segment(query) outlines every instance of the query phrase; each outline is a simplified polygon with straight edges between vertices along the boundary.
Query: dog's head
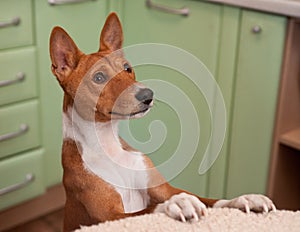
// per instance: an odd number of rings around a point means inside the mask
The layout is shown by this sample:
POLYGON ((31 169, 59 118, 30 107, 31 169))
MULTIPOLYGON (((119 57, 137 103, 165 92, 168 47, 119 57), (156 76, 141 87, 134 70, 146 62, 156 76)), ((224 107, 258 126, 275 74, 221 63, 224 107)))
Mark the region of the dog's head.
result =
POLYGON ((80 51, 69 35, 61 27, 55 27, 52 31, 50 39, 50 53, 52 64, 52 72, 53 72, 68 98, 72 99, 72 105, 75 101, 75 106, 78 113, 86 120, 94 120, 104 122, 113 119, 135 118, 143 116, 151 107, 153 103, 153 92, 136 81, 134 71, 127 60, 126 60, 122 51, 123 34, 121 25, 116 13, 112 13, 108 16, 100 36, 100 47, 98 52, 87 55, 80 51))

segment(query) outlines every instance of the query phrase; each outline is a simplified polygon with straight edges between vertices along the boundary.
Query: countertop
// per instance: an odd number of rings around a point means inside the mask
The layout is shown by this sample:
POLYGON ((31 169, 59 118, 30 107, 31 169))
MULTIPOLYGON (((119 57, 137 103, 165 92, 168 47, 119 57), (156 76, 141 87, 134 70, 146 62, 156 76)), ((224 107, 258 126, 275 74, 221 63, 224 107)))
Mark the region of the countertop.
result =
POLYGON ((300 18, 300 0, 206 0, 209 2, 223 3, 224 4, 242 7, 274 13, 288 16, 300 18))

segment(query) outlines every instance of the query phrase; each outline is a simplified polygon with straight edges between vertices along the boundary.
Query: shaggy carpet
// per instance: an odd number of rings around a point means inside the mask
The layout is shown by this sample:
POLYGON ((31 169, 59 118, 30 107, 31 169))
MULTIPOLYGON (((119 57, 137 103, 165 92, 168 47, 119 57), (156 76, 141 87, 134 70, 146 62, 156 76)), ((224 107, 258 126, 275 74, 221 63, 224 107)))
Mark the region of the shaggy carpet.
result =
POLYGON ((139 232, 157 232, 161 231, 166 232, 184 232, 188 231, 215 232, 261 232, 265 231, 270 232, 300 232, 300 211, 293 212, 293 211, 278 210, 275 212, 271 212, 267 214, 259 213, 252 213, 248 214, 236 209, 222 208, 208 209, 208 215, 196 223, 185 223, 174 220, 163 214, 151 214, 127 218, 121 220, 108 222, 88 227, 83 227, 75 232, 114 232, 125 231, 132 232, 130 231, 139 232))

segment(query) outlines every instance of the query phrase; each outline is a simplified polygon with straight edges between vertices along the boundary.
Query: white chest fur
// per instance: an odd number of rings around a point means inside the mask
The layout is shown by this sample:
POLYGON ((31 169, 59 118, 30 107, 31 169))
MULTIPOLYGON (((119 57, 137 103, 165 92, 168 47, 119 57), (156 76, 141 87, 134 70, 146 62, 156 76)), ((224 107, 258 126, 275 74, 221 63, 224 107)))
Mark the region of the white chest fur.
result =
POLYGON ((68 112, 63 114, 63 135, 64 139, 70 138, 79 143, 82 149, 82 158, 86 169, 90 171, 112 185, 121 196, 123 203, 124 209, 126 213, 139 211, 140 210, 145 209, 149 201, 146 188, 148 183, 148 177, 146 172, 146 168, 142 154, 138 152, 131 152, 123 150, 118 137, 118 122, 116 121, 104 123, 96 123, 83 120, 76 111, 69 107, 68 112))

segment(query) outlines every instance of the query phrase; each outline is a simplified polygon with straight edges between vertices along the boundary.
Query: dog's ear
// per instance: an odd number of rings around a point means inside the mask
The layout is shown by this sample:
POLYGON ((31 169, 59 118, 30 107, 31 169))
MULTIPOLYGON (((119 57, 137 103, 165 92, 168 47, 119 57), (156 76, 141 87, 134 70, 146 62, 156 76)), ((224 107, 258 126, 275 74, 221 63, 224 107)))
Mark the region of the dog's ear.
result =
POLYGON ((115 51, 122 48, 123 38, 123 33, 121 24, 119 19, 116 13, 112 12, 107 18, 104 26, 101 33, 100 40, 100 47, 99 51, 103 51, 107 50, 111 51, 115 51))
POLYGON ((82 52, 78 49, 76 45, 69 35, 60 27, 55 27, 52 31, 50 38, 50 55, 52 63, 52 67, 51 67, 53 74, 57 77, 60 82, 66 77, 75 69, 82 54, 82 52))

